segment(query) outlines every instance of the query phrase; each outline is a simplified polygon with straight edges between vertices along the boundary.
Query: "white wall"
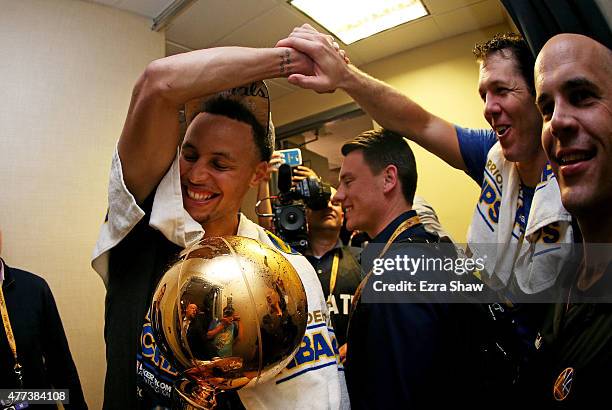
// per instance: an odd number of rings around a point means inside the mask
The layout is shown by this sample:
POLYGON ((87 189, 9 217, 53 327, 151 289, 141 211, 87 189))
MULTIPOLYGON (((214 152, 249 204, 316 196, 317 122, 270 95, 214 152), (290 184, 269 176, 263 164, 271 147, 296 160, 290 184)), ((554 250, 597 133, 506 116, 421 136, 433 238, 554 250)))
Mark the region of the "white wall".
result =
POLYGON ((164 55, 164 35, 150 31, 149 20, 128 13, 91 3, 67 0, 0 0, 0 228, 4 233, 3 257, 9 264, 35 272, 47 280, 55 296, 90 409, 101 408, 105 362, 103 335, 104 287, 96 273, 90 268, 89 259, 100 225, 105 215, 107 183, 111 155, 125 119, 133 84, 148 62, 164 55))

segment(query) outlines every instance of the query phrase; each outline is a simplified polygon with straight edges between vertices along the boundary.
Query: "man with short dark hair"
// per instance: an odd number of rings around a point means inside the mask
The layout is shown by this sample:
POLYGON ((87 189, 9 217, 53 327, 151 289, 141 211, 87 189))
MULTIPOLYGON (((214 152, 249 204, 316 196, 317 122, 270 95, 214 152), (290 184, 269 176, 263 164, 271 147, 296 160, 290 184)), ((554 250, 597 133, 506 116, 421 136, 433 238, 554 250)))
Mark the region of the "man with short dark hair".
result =
MULTIPOLYGON (((430 303, 438 297, 427 300, 420 298, 398 300, 388 292, 384 303, 363 300, 362 296, 372 289, 375 277, 369 271, 356 293, 348 329, 346 368, 347 381, 352 408, 392 408, 400 404, 406 408, 436 408, 444 405, 464 403, 465 395, 469 396, 472 407, 479 402, 478 382, 467 363, 470 357, 470 335, 461 333, 458 324, 462 316, 477 320, 458 307, 452 307, 447 303, 430 303), (440 394, 440 380, 449 380, 444 385, 444 394, 440 394), (423 303, 398 303, 407 301, 423 303)), ((342 146, 344 158, 340 173, 340 184, 333 200, 341 202, 345 210, 347 229, 365 231, 372 239, 368 247, 383 247, 378 257, 390 261, 397 257, 418 259, 428 257, 440 259, 445 254, 433 248, 439 241, 437 235, 427 232, 411 206, 417 182, 416 163, 407 140, 389 130, 365 132, 342 146)), ((386 282, 399 283, 406 279, 441 280, 445 277, 442 272, 420 270, 411 274, 397 271, 387 271, 384 276, 386 282)), ((361 256, 364 271, 369 268, 361 256)))
MULTIPOLYGON (((380 131, 367 131, 342 146, 341 151, 345 157, 343 161, 343 169, 340 175, 340 185, 334 199, 342 202, 347 220, 347 229, 364 231, 372 238, 384 227, 403 212, 409 210, 416 190, 417 176, 416 162, 413 154, 405 139, 391 131, 384 130, 380 131), (381 201, 382 196, 381 186, 375 184, 374 176, 384 171, 388 172, 388 178, 393 179, 394 187, 391 194, 381 201), (357 187, 356 195, 346 199, 344 193, 352 187, 357 187), (377 189, 362 189, 366 186, 377 189), (358 205, 355 212, 355 201, 358 205)), ((387 181, 376 181, 381 184, 387 181)))
POLYGON ((565 33, 555 36, 546 43, 538 56, 535 69, 535 80, 538 106, 543 118, 542 142, 558 181, 564 206, 576 217, 583 236, 582 250, 576 259, 569 262, 566 266, 570 274, 560 302, 536 342, 543 358, 543 367, 541 372, 532 377, 534 384, 539 388, 537 397, 546 403, 546 407, 579 408, 606 408, 609 401, 610 373, 612 366, 612 253, 609 248, 612 241, 612 218, 609 207, 612 200, 612 50, 592 39, 582 35, 565 33))
POLYGON ((492 128, 477 130, 455 125, 427 111, 405 95, 379 80, 373 78, 351 65, 344 64, 344 57, 335 53, 329 37, 319 33, 308 24, 294 29, 289 37, 278 42, 276 46, 288 46, 304 52, 315 61, 317 68, 314 74, 293 74, 288 77, 290 83, 319 92, 328 92, 339 88, 345 91, 380 125, 407 137, 453 166, 466 172, 482 189, 468 234, 468 242, 475 255, 489 254, 482 277, 497 288, 509 288, 513 294, 532 294, 544 291, 554 285, 559 272, 557 268, 565 256, 560 247, 541 253, 535 252, 537 242, 570 243, 573 237, 570 216, 560 203, 558 187, 549 167, 539 139, 542 123, 534 102, 534 92, 531 72, 533 57, 522 37, 512 33, 496 35, 492 40, 476 46, 474 52, 480 65, 478 91, 484 103, 484 117, 492 128), (490 252, 490 245, 481 249, 478 244, 498 244, 498 253, 490 252))
MULTIPOLYGON (((286 249, 274 238, 239 212, 245 193, 265 177, 274 144, 271 129, 268 91, 261 79, 285 76, 291 72, 312 71, 312 62, 304 55, 289 48, 261 49, 222 47, 171 56, 150 63, 135 86, 123 131, 114 153, 109 188, 109 210, 94 252, 92 264, 107 285, 105 325, 107 363, 104 408, 171 408, 172 387, 180 372, 157 346, 152 329, 149 304, 157 282, 183 249, 203 238, 232 235, 246 236, 274 247, 286 249)), ((335 343, 327 325, 327 307, 315 274, 306 260, 300 255, 284 253, 296 269, 304 285, 311 320, 302 344, 291 364, 268 383, 261 383, 220 400, 219 406, 271 408, 302 407, 312 405, 328 408, 344 408, 347 403, 342 401, 344 381, 337 362, 335 343), (315 341, 320 353, 316 358, 311 353, 315 341)), ((201 329, 207 331, 213 319, 211 312, 203 312, 207 315, 201 329)), ((194 301, 198 306, 202 312, 205 301, 194 301)))

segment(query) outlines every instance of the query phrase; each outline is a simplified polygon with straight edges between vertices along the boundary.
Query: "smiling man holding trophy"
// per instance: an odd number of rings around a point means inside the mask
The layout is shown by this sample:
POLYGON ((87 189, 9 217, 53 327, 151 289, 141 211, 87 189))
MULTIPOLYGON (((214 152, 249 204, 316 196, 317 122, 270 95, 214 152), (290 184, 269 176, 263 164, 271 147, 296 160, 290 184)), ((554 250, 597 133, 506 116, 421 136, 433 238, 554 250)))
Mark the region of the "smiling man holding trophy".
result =
POLYGON ((113 157, 109 187, 109 209, 94 252, 92 264, 107 286, 105 325, 107 365, 104 408, 172 408, 173 385, 186 394, 181 405, 224 408, 348 408, 344 374, 337 360, 337 342, 328 322, 327 306, 315 273, 305 258, 292 253, 286 245, 238 212, 246 192, 266 176, 267 164, 274 146, 267 87, 259 80, 313 70, 310 59, 290 48, 257 49, 228 47, 195 51, 154 61, 149 65, 136 83, 124 128, 113 157), (201 381, 213 390, 247 385, 236 394, 207 395, 201 381), (212 271, 193 269, 197 266, 216 266, 212 271), (234 239, 235 235, 263 243, 254 246, 248 239, 234 239), (201 400, 190 403, 192 391, 201 400), (296 339, 299 350, 291 356, 296 339), (218 254, 206 254, 214 248, 218 254))

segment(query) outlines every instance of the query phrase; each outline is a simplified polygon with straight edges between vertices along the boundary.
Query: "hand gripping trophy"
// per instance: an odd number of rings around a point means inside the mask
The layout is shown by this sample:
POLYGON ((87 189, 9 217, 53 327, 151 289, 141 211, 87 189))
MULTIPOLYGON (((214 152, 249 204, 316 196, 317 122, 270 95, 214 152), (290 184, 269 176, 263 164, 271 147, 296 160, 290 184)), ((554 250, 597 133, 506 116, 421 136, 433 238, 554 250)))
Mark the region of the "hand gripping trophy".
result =
POLYGON ((179 260, 164 274, 155 291, 151 308, 153 331, 157 342, 163 353, 182 373, 174 388, 173 395, 180 409, 213 409, 216 404, 216 392, 250 387, 270 380, 288 364, 303 338, 307 321, 306 293, 296 270, 280 252, 252 239, 235 236, 203 239, 183 252, 179 260))

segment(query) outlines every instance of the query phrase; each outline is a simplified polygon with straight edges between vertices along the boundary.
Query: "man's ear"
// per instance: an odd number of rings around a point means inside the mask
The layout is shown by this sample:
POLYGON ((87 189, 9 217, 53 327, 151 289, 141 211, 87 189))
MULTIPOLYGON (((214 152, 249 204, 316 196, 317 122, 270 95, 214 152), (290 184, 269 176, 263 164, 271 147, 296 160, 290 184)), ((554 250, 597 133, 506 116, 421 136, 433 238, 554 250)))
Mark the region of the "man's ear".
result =
POLYGON ((398 171, 395 165, 390 164, 385 167, 382 172, 383 180, 383 193, 387 194, 393 190, 398 184, 398 171))
POLYGON ((268 162, 266 161, 262 161, 257 164, 257 165, 255 169, 255 172, 249 184, 251 188, 252 187, 256 187, 257 186, 268 177, 268 162))

